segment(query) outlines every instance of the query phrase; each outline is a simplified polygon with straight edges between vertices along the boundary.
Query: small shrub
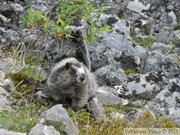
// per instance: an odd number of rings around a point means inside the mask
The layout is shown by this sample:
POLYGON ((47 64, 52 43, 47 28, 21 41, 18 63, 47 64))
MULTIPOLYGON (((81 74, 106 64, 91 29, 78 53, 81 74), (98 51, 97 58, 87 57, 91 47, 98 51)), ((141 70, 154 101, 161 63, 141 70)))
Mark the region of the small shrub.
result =
POLYGON ((97 39, 97 38, 102 32, 106 31, 110 31, 110 26, 105 26, 101 28, 98 26, 100 15, 100 14, 108 8, 104 7, 103 7, 99 9, 96 9, 92 0, 89 1, 85 0, 77 0, 73 1, 69 0, 62 0, 60 1, 59 1, 58 5, 54 6, 54 8, 47 12, 43 11, 44 10, 37 11, 32 8, 31 7, 28 11, 28 15, 24 17, 23 25, 26 27, 31 28, 32 30, 36 29, 40 29, 45 32, 45 36, 52 36, 56 38, 57 39, 72 37, 72 29, 68 26, 78 26, 82 23, 79 21, 82 21, 87 24, 84 28, 88 30, 87 34, 85 38, 87 42, 88 43, 92 42, 97 39))

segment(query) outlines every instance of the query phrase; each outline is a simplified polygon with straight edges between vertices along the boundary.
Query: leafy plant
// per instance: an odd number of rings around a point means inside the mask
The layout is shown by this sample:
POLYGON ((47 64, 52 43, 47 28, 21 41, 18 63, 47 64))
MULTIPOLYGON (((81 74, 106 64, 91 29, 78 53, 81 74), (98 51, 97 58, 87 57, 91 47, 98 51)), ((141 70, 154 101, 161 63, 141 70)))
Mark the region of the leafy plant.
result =
POLYGON ((88 1, 86 0, 60 0, 57 6, 56 4, 51 10, 46 12, 42 10, 37 11, 32 8, 29 9, 28 12, 27 16, 24 16, 24 20, 23 24, 24 26, 32 29, 32 30, 36 29, 40 29, 45 32, 45 36, 52 36, 60 40, 60 39, 65 38, 72 37, 72 35, 73 29, 69 26, 77 26, 81 25, 81 22, 85 23, 84 30, 88 30, 87 34, 85 38, 87 42, 88 43, 92 42, 97 39, 98 36, 105 31, 112 31, 110 30, 111 26, 106 26, 100 27, 98 24, 100 20, 100 16, 102 12, 103 12, 107 9, 106 7, 96 8, 95 8, 93 0, 88 1))

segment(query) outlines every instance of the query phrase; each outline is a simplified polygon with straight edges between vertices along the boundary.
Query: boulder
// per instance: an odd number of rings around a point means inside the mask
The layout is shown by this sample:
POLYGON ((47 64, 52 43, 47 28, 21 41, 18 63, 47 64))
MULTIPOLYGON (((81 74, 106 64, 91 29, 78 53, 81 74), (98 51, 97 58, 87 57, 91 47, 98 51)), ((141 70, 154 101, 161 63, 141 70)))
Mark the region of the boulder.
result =
POLYGON ((116 68, 116 67, 112 65, 109 65, 104 67, 97 69, 99 70, 96 70, 95 74, 97 78, 98 82, 99 85, 101 86, 105 85, 110 86, 119 85, 126 81, 127 79, 125 72, 120 68, 116 68))
POLYGON ((59 105, 56 105, 52 107, 48 110, 42 113, 41 118, 45 119, 44 120, 43 125, 47 125, 48 126, 50 125, 57 126, 62 130, 68 135, 79 135, 79 131, 77 127, 74 124, 70 118, 67 112, 62 106, 62 104, 57 104, 59 105))
POLYGON ((37 125, 33 127, 28 135, 60 135, 60 133, 52 126, 41 125, 39 122, 37 125))
POLYGON ((127 97, 142 99, 146 100, 150 100, 154 98, 165 86, 165 85, 167 81, 167 77, 164 72, 160 71, 152 71, 150 72, 145 74, 141 74, 134 77, 132 81, 130 81, 119 86, 114 86, 114 87, 117 91, 116 90, 116 95, 126 98, 127 97))
POLYGON ((126 36, 121 33, 121 34, 115 32, 111 33, 107 33, 103 34, 101 41, 97 41, 92 44, 89 48, 90 58, 92 65, 92 70, 95 71, 100 68, 109 65, 115 65, 115 66, 127 68, 130 65, 129 69, 130 68, 133 66, 137 67, 139 64, 140 60, 139 56, 141 56, 143 52, 145 52, 143 48, 139 48, 129 40, 127 36, 126 36))
POLYGON ((130 102, 128 100, 120 98, 117 96, 113 94, 114 89, 105 87, 101 87, 96 91, 96 95, 99 101, 104 105, 117 105, 117 104, 122 105, 126 105, 130 102), (111 89, 112 91, 109 90, 111 89))
POLYGON ((9 20, 11 24, 18 25, 19 23, 19 19, 21 18, 19 18, 21 14, 24 10, 24 9, 21 4, 17 3, 15 3, 8 1, 10 2, 2 2, 0 5, 0 14, 1 14, 7 18, 11 19, 9 20))
POLYGON ((12 105, 10 104, 14 102, 14 101, 12 97, 10 95, 4 88, 0 87, 0 112, 6 110, 11 110, 12 109, 10 105, 12 105))
POLYGON ((106 119, 106 116, 105 111, 101 103, 102 102, 99 102, 97 97, 95 97, 89 101, 87 106, 88 110, 92 113, 96 120, 101 119, 106 119))

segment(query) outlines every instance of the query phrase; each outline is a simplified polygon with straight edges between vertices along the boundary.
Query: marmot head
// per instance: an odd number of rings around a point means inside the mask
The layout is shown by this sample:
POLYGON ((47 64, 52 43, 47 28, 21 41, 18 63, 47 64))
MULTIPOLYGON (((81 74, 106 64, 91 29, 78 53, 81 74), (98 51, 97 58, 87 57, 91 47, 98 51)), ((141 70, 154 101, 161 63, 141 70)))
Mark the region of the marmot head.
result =
POLYGON ((80 85, 84 83, 86 79, 85 72, 85 70, 81 64, 82 63, 71 63, 67 62, 65 65, 66 69, 65 69, 68 74, 69 74, 72 81, 73 82, 77 85, 80 85))
POLYGON ((83 85, 86 81, 86 71, 83 64, 76 60, 77 59, 72 58, 68 58, 63 60, 59 63, 53 68, 51 73, 48 79, 48 83, 49 87, 71 87, 73 85, 83 85))

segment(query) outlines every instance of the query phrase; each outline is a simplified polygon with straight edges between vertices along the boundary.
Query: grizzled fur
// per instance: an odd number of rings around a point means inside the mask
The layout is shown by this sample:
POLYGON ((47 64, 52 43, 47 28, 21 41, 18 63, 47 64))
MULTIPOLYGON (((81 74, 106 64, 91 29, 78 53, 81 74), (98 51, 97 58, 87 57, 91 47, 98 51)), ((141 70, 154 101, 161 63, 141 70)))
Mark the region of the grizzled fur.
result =
POLYGON ((66 99, 67 98, 72 100, 72 108, 76 109, 76 110, 84 107, 90 98, 94 97, 96 88, 97 88, 97 85, 95 77, 89 70, 89 69, 76 59, 74 58, 66 58, 55 65, 52 69, 50 76, 48 77, 47 84, 48 89, 47 90, 47 95, 57 101, 66 99))

